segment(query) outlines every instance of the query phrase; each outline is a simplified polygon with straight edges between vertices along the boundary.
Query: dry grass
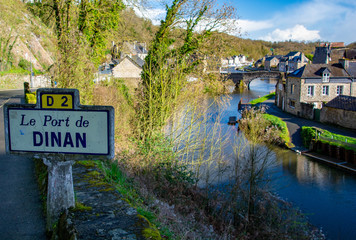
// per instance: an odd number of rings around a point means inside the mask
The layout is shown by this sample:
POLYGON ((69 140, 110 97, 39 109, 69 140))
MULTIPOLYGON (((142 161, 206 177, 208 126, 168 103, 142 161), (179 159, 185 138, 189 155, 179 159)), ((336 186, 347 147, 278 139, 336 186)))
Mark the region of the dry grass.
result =
POLYGON ((117 152, 126 151, 131 151, 134 147, 130 139, 132 138, 133 134, 133 127, 132 120, 134 117, 134 110, 132 106, 128 102, 124 95, 120 93, 117 86, 114 83, 110 86, 96 86, 94 90, 94 100, 95 104, 100 105, 109 105, 114 107, 115 111, 115 144, 117 152))

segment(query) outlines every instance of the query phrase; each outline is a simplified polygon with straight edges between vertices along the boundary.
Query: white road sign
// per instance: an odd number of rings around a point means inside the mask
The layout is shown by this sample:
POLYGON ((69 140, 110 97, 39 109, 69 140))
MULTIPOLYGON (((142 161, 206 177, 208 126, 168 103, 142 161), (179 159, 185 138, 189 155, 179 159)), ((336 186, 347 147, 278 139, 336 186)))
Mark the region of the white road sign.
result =
POLYGON ((57 110, 8 108, 9 145, 10 151, 31 152, 61 153, 76 154, 105 155, 109 155, 109 141, 109 112, 104 110, 100 111, 97 110, 93 111, 88 110, 84 111, 78 110, 57 110))

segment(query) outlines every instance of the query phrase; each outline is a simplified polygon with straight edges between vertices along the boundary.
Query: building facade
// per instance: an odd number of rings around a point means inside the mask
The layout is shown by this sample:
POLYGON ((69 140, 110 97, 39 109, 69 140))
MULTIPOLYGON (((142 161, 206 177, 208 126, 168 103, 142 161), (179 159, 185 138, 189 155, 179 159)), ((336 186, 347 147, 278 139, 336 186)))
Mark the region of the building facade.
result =
POLYGON ((356 96, 356 90, 355 79, 345 70, 343 65, 340 63, 338 64, 309 64, 289 74, 284 82, 281 80, 277 83, 276 92, 276 105, 285 111, 295 115, 311 119, 315 118, 314 111, 316 109, 321 109, 325 103, 329 102, 337 96, 341 95, 352 96, 356 96))

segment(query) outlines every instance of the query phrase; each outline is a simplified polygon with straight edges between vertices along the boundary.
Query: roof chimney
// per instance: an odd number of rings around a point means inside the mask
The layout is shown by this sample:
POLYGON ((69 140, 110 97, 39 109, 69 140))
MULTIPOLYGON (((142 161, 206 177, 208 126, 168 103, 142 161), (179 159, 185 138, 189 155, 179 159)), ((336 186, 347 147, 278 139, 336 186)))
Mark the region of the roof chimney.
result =
POLYGON ((339 63, 342 65, 345 70, 347 70, 349 67, 349 60, 347 59, 339 59, 339 63))

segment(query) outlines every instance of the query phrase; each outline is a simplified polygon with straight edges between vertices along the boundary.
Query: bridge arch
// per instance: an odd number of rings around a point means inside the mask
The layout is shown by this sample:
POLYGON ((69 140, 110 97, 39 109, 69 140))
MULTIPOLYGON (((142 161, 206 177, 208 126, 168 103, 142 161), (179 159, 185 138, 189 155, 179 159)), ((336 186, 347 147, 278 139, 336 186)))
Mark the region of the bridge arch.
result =
POLYGON ((275 78, 280 79, 282 76, 284 74, 277 71, 251 71, 249 72, 239 72, 229 73, 229 78, 233 81, 237 88, 239 88, 241 80, 242 81, 243 81, 246 86, 250 89, 250 84, 254 79, 259 78, 275 78))

